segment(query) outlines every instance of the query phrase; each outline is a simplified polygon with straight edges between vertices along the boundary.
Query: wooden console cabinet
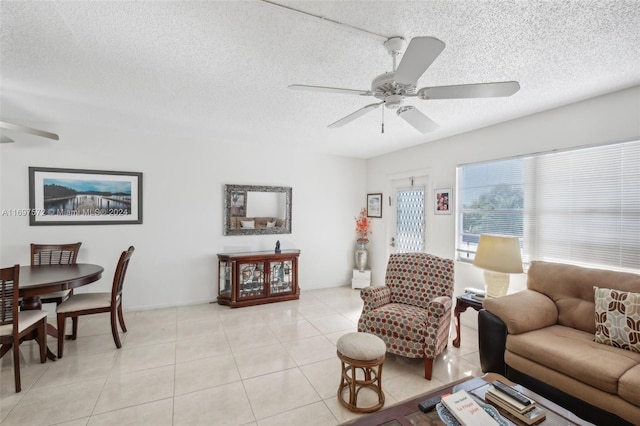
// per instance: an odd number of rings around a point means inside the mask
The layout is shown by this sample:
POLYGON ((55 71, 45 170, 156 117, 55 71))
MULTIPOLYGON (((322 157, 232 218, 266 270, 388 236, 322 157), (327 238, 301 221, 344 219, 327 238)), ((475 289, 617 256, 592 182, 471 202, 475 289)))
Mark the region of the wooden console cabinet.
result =
POLYGON ((281 254, 270 251, 227 253, 218 253, 218 295, 217 302, 222 305, 227 305, 233 308, 290 300, 299 299, 298 274, 298 258, 301 250, 282 250, 281 254))

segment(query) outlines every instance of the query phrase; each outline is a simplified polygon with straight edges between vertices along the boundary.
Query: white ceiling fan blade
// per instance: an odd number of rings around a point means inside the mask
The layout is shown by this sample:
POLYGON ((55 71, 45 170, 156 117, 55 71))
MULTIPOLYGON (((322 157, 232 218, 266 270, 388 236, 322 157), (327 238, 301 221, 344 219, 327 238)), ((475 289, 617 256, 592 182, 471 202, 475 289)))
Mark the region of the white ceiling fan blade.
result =
POLYGON ((451 99, 474 98, 505 97, 511 96, 520 89, 519 83, 515 81, 508 81, 506 82, 499 82, 443 86, 431 87, 426 87, 419 90, 417 94, 419 98, 424 100, 431 99, 451 99))
POLYGON ((426 133, 437 130, 440 126, 417 109, 412 106, 406 106, 397 110, 397 115, 403 119, 412 126, 422 133, 426 133))
POLYGON ((414 85, 427 69, 445 48, 445 43, 438 39, 433 37, 416 37, 411 40, 408 46, 395 73, 394 79, 397 83, 409 85, 414 85))
POLYGON ((383 102, 371 104, 364 107, 340 119, 333 123, 328 126, 330 128, 334 128, 341 127, 358 118, 364 115, 370 111, 379 107, 383 102))
POLYGON ((59 136, 56 134, 36 129, 24 126, 17 125, 5 122, 0 121, 0 127, 6 129, 19 131, 32 134, 43 137, 55 140, 59 140, 59 136))
POLYGON ((318 86, 302 85, 294 84, 287 87, 292 90, 321 92, 336 93, 354 95, 368 96, 372 95, 372 91, 364 90, 350 89, 330 87, 318 86))
POLYGON ((1 135, 0 136, 0 143, 13 143, 14 141, 14 140, 8 137, 3 134, 1 135))

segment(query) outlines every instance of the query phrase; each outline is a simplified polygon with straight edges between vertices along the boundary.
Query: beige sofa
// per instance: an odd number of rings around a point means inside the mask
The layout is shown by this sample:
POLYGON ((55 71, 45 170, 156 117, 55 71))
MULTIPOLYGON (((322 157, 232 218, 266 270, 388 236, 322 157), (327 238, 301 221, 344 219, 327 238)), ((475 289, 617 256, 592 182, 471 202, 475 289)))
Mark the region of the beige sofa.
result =
POLYGON ((230 225, 231 229, 265 229, 268 227, 272 227, 279 228, 284 226, 285 220, 280 218, 266 217, 230 217, 230 225), (252 226, 250 225, 253 224, 253 228, 247 227, 246 225, 252 226), (246 224, 243 227, 243 221, 246 224))
MULTIPOLYGON (((618 294, 625 292, 640 293, 640 275, 545 262, 532 262, 528 272, 527 289, 504 297, 485 300, 479 315, 479 336, 481 364, 483 371, 497 372, 565 406, 584 419, 599 424, 640 424, 640 362, 639 343, 629 350, 596 341, 607 327, 601 326, 596 334, 596 314, 595 287, 619 290, 618 294)), ((610 309, 617 302, 601 297, 597 309, 610 309)), ((627 315, 632 309, 640 315, 640 307, 626 307, 627 315)), ((631 333, 631 340, 640 338, 640 334, 631 333)), ((625 294, 630 300, 636 296, 625 294)))

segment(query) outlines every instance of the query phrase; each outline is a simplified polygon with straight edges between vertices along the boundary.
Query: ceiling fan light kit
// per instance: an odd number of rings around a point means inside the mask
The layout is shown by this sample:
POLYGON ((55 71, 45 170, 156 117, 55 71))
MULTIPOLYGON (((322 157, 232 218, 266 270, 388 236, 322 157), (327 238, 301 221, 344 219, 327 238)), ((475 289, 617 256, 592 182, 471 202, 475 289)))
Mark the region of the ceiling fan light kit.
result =
POLYGON ((289 89, 296 90, 313 91, 372 96, 382 101, 377 104, 370 104, 342 118, 327 127, 332 128, 341 127, 383 104, 387 108, 396 110, 397 115, 421 133, 431 132, 440 128, 437 124, 413 106, 403 104, 406 98, 414 97, 420 100, 482 98, 511 96, 520 89, 519 83, 515 81, 469 84, 417 88, 418 80, 445 48, 445 43, 434 37, 416 37, 411 40, 397 67, 395 63, 404 45, 404 37, 391 37, 382 44, 393 59, 393 71, 384 73, 374 78, 372 82, 370 91, 321 86, 297 85, 290 85, 289 89))

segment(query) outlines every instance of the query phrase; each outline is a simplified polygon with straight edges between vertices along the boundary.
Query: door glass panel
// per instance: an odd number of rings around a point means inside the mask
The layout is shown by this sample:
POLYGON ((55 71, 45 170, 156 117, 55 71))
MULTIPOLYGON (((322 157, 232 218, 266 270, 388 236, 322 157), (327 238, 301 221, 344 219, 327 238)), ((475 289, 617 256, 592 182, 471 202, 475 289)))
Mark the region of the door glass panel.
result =
POLYGON ((219 262, 219 272, 220 276, 219 283, 220 288, 219 289, 219 295, 223 296, 230 297, 231 291, 231 262, 219 262))
POLYGON ((257 296, 264 296, 264 264, 260 262, 261 263, 244 263, 240 264, 240 273, 241 275, 240 280, 239 293, 238 297, 243 298, 257 296))
POLYGON ((395 253, 420 252, 424 251, 425 231, 425 194, 424 187, 419 187, 404 188, 398 189, 396 193, 397 206, 396 211, 396 226, 395 249, 395 253))
POLYGON ((279 262, 271 262, 270 291, 271 294, 286 293, 293 291, 292 280, 292 261, 283 261, 279 262))

